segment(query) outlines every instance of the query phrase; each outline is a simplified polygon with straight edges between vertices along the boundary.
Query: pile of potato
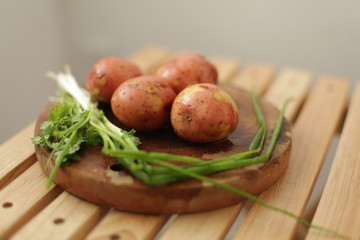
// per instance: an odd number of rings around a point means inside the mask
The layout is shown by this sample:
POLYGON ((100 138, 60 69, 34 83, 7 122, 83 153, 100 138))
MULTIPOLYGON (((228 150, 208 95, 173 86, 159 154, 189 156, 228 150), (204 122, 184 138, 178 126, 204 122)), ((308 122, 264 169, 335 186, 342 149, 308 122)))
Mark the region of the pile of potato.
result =
POLYGON ((86 83, 86 88, 97 101, 109 103, 114 114, 122 123, 131 128, 142 131, 150 131, 159 130, 170 123, 175 133, 184 140, 194 142, 214 142, 224 139, 236 129, 238 122, 238 111, 236 105, 230 96, 222 88, 217 85, 218 75, 216 68, 201 55, 189 54, 176 57, 159 67, 153 75, 143 75, 138 66, 127 60, 115 57, 104 58, 97 62, 90 70, 86 83))

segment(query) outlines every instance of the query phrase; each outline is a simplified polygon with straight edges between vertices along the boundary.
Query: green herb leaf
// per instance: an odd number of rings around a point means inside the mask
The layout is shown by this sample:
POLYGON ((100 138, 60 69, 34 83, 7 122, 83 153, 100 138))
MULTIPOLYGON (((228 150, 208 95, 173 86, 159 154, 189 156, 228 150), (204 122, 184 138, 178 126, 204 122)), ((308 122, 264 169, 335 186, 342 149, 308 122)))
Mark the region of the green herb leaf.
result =
POLYGON ((59 168, 70 163, 78 158, 77 152, 81 149, 83 143, 91 145, 102 145, 103 153, 114 157, 137 178, 150 185, 164 184, 189 178, 193 178, 208 182, 214 185, 245 197, 272 210, 277 211, 294 218, 305 226, 317 229, 347 239, 347 237, 327 228, 311 224, 304 219, 286 210, 267 204, 256 197, 243 191, 204 176, 204 174, 240 167, 267 161, 276 144, 277 138, 280 133, 286 104, 282 110, 269 144, 264 155, 257 155, 262 151, 266 134, 266 125, 255 91, 252 96, 253 104, 260 127, 258 132, 249 147, 249 151, 209 162, 205 162, 200 159, 177 155, 157 153, 148 153, 140 151, 137 147, 141 140, 134 135, 135 131, 127 132, 113 125, 97 107, 96 103, 91 102, 89 96, 79 87, 71 73, 67 71, 66 73, 50 74, 58 83, 61 90, 57 99, 61 102, 50 110, 50 119, 39 126, 42 131, 41 135, 32 138, 33 143, 49 147, 52 151, 50 158, 56 156, 55 165, 51 171, 48 181, 48 186, 51 185, 59 168), (190 165, 178 167, 163 160, 191 163, 190 165))
POLYGON ((39 145, 43 146, 43 142, 41 137, 40 136, 36 136, 32 138, 31 139, 33 144, 38 145, 39 145))
POLYGON ((93 146, 101 145, 102 143, 102 139, 97 131, 97 129, 95 127, 91 126, 86 130, 86 136, 85 138, 86 144, 93 146))
POLYGON ((50 110, 50 120, 53 121, 57 121, 62 119, 69 114, 70 108, 68 105, 64 104, 58 104, 50 110))

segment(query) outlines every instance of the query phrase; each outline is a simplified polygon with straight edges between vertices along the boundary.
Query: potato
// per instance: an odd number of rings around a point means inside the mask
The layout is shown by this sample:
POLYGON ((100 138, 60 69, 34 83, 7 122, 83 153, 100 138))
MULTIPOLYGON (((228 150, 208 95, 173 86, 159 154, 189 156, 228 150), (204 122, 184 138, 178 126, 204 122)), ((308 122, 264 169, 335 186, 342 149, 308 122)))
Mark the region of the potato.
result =
POLYGON ((111 108, 116 117, 124 124, 129 127, 139 130, 146 131, 157 130, 163 127, 165 124, 170 123, 170 111, 173 101, 176 96, 176 94, 172 88, 160 77, 156 76, 143 76, 131 79, 130 79, 121 84, 115 91, 111 100, 111 108))
POLYGON ((187 55, 182 55, 171 60, 158 68, 155 75, 160 76, 166 78, 170 85, 172 86, 176 93, 178 93, 186 87, 193 84, 204 83, 210 83, 217 84, 218 75, 217 71, 213 64, 206 60, 203 56, 191 54, 187 55))
POLYGON ((236 129, 238 122, 238 110, 234 101, 223 89, 218 86, 213 84, 204 83, 189 86, 179 93, 175 99, 171 111, 171 123, 176 134, 183 139, 192 142, 198 142, 205 143, 218 141, 224 139, 236 129))
POLYGON ((132 78, 143 75, 140 68, 133 63, 121 58, 113 57, 107 57, 99 60, 91 69, 87 78, 85 87, 90 93, 92 97, 99 101, 104 102, 110 102, 113 93, 120 84, 126 80, 132 78))

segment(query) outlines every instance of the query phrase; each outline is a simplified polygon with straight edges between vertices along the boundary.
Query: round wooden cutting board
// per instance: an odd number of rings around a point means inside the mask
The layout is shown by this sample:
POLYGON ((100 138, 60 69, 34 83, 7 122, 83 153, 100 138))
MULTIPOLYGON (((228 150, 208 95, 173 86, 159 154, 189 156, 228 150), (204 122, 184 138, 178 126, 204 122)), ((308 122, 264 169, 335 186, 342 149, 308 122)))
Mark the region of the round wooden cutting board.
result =
MULTIPOLYGON (((79 154, 80 159, 67 166, 61 167, 56 176, 54 182, 69 192, 88 201, 122 210, 141 213, 164 214, 197 212, 219 208, 235 204, 241 201, 243 197, 199 180, 191 179, 161 186, 149 186, 117 167, 115 159, 102 154, 99 147, 86 146, 79 154)), ((163 152, 200 157, 206 160, 210 160, 246 151, 251 141, 258 130, 259 126, 253 109, 250 93, 226 85, 222 86, 234 99, 239 109, 239 123, 236 131, 223 141, 209 144, 197 144, 185 142, 177 137, 171 129, 148 133, 136 133, 142 142, 140 150, 163 152)), ((284 120, 282 131, 269 161, 264 164, 260 164, 207 175, 217 180, 256 195, 269 187, 283 174, 286 169, 290 153, 291 145, 290 124, 284 120)), ((279 110, 261 98, 260 104, 268 126, 267 140, 265 144, 266 148, 279 115, 279 110)), ((48 149, 35 145, 38 160, 47 176, 51 172, 52 164, 46 169, 45 165, 50 153, 48 149)), ((39 125, 48 118, 49 107, 39 115, 34 135, 40 135, 39 125)), ((104 110, 107 114, 109 119, 119 126, 120 124, 108 110, 106 105, 104 110)))

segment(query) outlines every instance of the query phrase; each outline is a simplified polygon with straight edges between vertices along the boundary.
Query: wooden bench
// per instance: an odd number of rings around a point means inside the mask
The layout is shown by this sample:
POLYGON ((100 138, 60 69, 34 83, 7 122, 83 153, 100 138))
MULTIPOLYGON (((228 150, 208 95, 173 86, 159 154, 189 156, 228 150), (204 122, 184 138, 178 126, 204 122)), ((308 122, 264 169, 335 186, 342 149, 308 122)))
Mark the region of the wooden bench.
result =
MULTIPOLYGON (((271 188, 259 195, 263 201, 305 217, 314 224, 335 230, 354 239, 360 238, 360 166, 360 85, 352 86, 348 80, 329 75, 313 76, 309 71, 293 68, 276 69, 270 65, 258 63, 239 64, 236 60, 220 57, 210 57, 219 70, 220 80, 248 90, 255 85, 259 94, 276 106, 281 106, 286 98, 293 97, 285 115, 292 124, 292 149, 289 166, 284 176, 271 188), (315 204, 307 205, 326 158, 326 165, 332 164, 330 171, 324 173, 327 178, 326 185, 320 183, 320 193, 315 194, 315 204), (340 136, 339 144, 334 146, 336 153, 334 158, 330 155, 326 157, 335 136, 340 136), (350 87, 356 88, 350 97, 350 87)), ((0 239, 106 239, 110 240, 143 239, 256 239, 337 239, 336 236, 313 229, 300 228, 297 221, 284 215, 248 201, 229 207, 203 213, 166 216, 158 215, 145 215, 123 212, 98 206, 74 197, 56 186, 48 190, 44 187, 47 179, 41 170, 34 154, 34 147, 30 140, 33 135, 35 123, 33 122, 0 146, 0 239)), ((171 58, 175 53, 165 48, 149 47, 141 50, 129 57, 147 73, 151 73, 158 65, 171 58)))

